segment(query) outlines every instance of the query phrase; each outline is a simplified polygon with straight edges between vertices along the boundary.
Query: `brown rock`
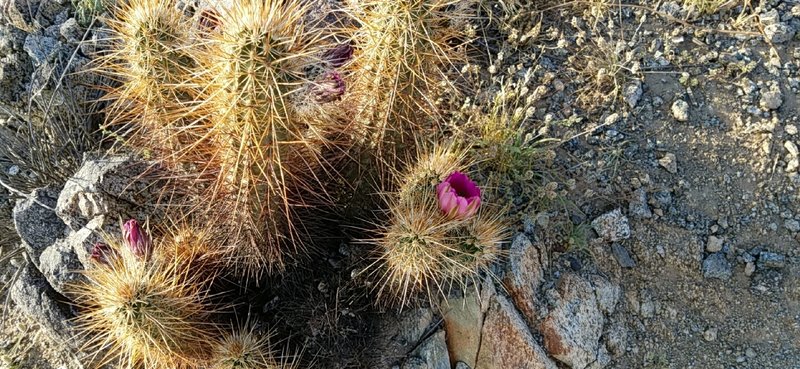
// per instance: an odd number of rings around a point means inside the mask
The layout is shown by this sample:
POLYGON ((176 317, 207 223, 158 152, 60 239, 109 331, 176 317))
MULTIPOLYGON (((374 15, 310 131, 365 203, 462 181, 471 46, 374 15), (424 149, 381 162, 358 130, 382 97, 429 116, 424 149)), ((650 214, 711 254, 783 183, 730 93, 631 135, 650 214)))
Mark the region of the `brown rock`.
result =
POLYGON ((473 289, 462 298, 448 301, 447 309, 443 315, 445 332, 447 332, 447 346, 451 363, 449 364, 454 365, 458 362, 462 362, 471 367, 475 366, 476 361, 481 339, 481 331, 483 324, 483 313, 478 294, 473 289))
POLYGON ((475 369, 497 369, 501 368, 526 369, 556 369, 555 363, 549 358, 536 341, 522 318, 511 303, 505 297, 497 295, 493 300, 487 313, 482 332, 482 341, 475 369))
POLYGON ((540 259, 540 254, 538 248, 531 244, 530 240, 523 234, 519 234, 515 239, 511 245, 507 270, 504 283, 514 303, 530 326, 535 326, 538 319, 537 309, 541 305, 537 297, 537 292, 543 280, 543 271, 540 259))

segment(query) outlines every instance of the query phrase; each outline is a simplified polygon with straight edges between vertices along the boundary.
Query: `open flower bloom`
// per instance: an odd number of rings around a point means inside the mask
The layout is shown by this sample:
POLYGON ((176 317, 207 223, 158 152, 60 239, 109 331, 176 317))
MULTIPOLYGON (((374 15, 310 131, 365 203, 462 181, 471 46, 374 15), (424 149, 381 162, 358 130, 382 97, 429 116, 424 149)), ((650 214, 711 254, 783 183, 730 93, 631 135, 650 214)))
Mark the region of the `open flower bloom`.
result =
POLYGON ((149 257, 152 247, 152 242, 147 234, 135 219, 129 219, 123 226, 123 236, 132 253, 138 257, 149 257))
POLYGON ((440 208, 445 215, 458 219, 464 219, 473 216, 477 211, 480 205, 480 190, 478 186, 470 180, 468 176, 460 172, 454 172, 444 181, 437 186, 437 194, 440 208))

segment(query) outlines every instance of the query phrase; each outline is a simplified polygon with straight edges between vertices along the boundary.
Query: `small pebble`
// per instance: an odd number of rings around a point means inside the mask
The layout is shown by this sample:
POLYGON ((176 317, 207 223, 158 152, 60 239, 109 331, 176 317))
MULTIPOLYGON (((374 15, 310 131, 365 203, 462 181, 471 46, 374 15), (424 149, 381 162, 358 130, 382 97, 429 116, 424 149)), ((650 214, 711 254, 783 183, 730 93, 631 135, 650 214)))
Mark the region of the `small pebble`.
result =
POLYGON ((716 340, 717 336, 717 329, 715 328, 710 328, 705 331, 703 335, 705 340, 709 342, 714 341, 716 340))
POLYGON ((671 107, 671 111, 675 119, 681 122, 685 122, 689 120, 689 107, 688 103, 682 100, 676 100, 671 107))

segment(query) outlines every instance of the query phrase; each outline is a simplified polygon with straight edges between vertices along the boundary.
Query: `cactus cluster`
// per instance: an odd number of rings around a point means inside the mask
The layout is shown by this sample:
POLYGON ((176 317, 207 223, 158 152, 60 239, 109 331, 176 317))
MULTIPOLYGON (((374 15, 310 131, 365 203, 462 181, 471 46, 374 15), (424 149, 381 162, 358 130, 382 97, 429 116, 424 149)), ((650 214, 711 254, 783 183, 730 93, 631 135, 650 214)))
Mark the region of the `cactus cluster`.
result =
MULTIPOLYGON (((367 244, 378 255, 366 274, 376 278, 374 294, 381 304, 436 303, 453 288, 464 288, 499 258, 506 235, 501 210, 491 204, 467 173, 473 173, 472 151, 455 144, 435 144, 443 139, 442 94, 459 92, 450 74, 458 70, 453 64, 465 58, 467 3, 435 0, 352 1, 337 16, 349 19, 326 24, 311 17, 313 2, 294 0, 247 0, 213 3, 192 8, 175 0, 130 0, 117 3, 108 22, 113 36, 109 51, 98 58, 98 68, 118 83, 105 96, 110 101, 106 131, 115 131, 124 144, 170 170, 170 186, 183 186, 186 197, 162 197, 167 219, 179 219, 174 226, 156 226, 152 240, 134 220, 123 225, 121 241, 109 235, 107 244, 97 245, 91 254, 96 265, 86 271, 87 282, 73 287, 81 312, 79 320, 107 361, 116 360, 131 368, 295 368, 294 361, 275 354, 268 335, 259 335, 250 323, 226 330, 220 313, 232 307, 210 302, 219 280, 255 285, 288 269, 289 261, 310 249, 311 218, 331 217, 341 207, 376 225, 367 244), (357 181, 375 184, 367 190, 383 198, 378 204, 356 192, 340 197, 361 200, 343 205, 329 193, 355 190, 357 181), (366 178, 347 178, 349 172, 366 173, 366 178), (325 207, 324 217, 313 210, 325 207)), ((339 224, 354 224, 353 219, 334 219, 339 224)))

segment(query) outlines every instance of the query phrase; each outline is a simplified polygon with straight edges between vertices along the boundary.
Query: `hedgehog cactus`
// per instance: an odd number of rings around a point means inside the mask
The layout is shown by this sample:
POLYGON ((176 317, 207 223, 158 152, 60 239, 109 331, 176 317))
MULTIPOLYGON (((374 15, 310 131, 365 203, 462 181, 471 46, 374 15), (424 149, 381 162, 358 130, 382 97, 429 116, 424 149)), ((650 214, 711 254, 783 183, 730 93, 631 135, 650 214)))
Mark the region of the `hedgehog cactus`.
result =
POLYGON ((500 214, 489 207, 480 207, 480 193, 477 186, 463 194, 458 192, 462 186, 475 185, 462 171, 466 168, 463 151, 440 147, 420 156, 419 160, 399 176, 398 191, 388 195, 390 217, 389 224, 375 242, 380 246, 379 262, 373 265, 380 268, 381 280, 378 293, 383 300, 398 301, 402 307, 414 301, 420 295, 425 295, 432 303, 437 295, 446 295, 450 288, 456 286, 465 287, 468 282, 497 259, 506 231, 501 222, 500 214))
POLYGON ((268 331, 266 334, 258 334, 250 323, 242 327, 223 334, 220 339, 215 342, 211 354, 211 358, 208 364, 208 369, 285 369, 296 368, 291 358, 278 356, 270 341, 271 335, 268 331))
MULTIPOLYGON (((217 172, 208 198, 213 206, 208 210, 219 217, 219 224, 229 230, 230 261, 243 274, 256 277, 264 271, 282 270, 286 251, 295 251, 300 243, 299 219, 294 215, 296 206, 306 206, 320 199, 312 197, 321 193, 312 172, 324 164, 320 152, 327 144, 325 121, 304 119, 292 105, 295 95, 308 81, 304 71, 318 62, 324 46, 318 32, 304 28, 303 19, 307 10, 300 2, 245 0, 219 10, 218 27, 210 36, 210 42, 200 57, 201 65, 210 71, 206 98, 209 130, 208 137, 217 172)), ((344 90, 340 79, 333 78, 333 87, 324 87, 317 94, 324 100, 332 100, 344 90)))
POLYGON ((108 109, 109 125, 122 132, 131 131, 137 133, 131 136, 131 147, 139 148, 144 144, 149 149, 168 154, 178 146, 179 128, 184 122, 194 120, 192 106, 196 96, 196 91, 191 82, 196 71, 196 64, 193 58, 189 40, 190 20, 186 18, 173 0, 137 0, 128 2, 118 2, 114 11, 115 17, 108 22, 110 29, 110 50, 98 58, 98 71, 120 84, 105 97, 113 102, 108 109))
MULTIPOLYGON (((127 368, 193 368, 198 361, 207 359, 212 325, 208 321, 210 310, 207 306, 206 295, 201 282, 190 270, 190 265, 159 257, 147 258, 135 254, 128 240, 111 240, 105 244, 99 244, 95 248, 101 257, 95 266, 85 271, 86 281, 69 287, 81 313, 78 318, 78 324, 90 337, 88 346, 96 352, 106 351, 105 357, 99 358, 100 364, 118 360, 127 368)), ((159 254, 158 241, 152 252, 159 254)))

